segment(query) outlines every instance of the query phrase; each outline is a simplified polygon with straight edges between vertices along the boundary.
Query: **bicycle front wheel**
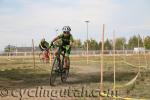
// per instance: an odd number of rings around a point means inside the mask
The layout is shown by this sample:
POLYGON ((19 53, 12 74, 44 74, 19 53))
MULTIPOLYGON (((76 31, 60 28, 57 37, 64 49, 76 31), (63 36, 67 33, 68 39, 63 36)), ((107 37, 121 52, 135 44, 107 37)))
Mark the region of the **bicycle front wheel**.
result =
POLYGON ((66 82, 69 75, 69 67, 68 69, 64 69, 64 72, 61 73, 61 80, 64 84, 66 82))
POLYGON ((51 70, 50 81, 50 85, 54 86, 55 85, 55 81, 58 75, 59 75, 58 71, 57 71, 59 66, 59 62, 57 58, 55 58, 53 62, 52 69, 51 70))

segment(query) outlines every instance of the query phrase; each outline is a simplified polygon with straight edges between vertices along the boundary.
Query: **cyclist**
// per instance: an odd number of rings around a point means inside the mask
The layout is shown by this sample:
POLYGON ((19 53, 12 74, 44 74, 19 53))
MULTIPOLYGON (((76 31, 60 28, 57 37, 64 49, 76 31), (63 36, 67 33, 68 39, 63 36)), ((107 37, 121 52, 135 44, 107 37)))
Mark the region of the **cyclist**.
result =
POLYGON ((46 38, 42 38, 40 44, 39 43, 39 48, 40 48, 43 54, 42 58, 44 62, 45 60, 47 64, 49 61, 49 43, 44 39, 46 38))
POLYGON ((70 60, 69 56, 71 51, 71 47, 73 43, 74 39, 73 41, 73 37, 71 33, 70 34, 71 28, 68 26, 64 26, 62 29, 63 33, 58 36, 52 40, 51 45, 52 46, 54 42, 60 39, 62 43, 61 42, 61 46, 60 51, 56 50, 55 55, 59 54, 57 53, 59 52, 63 52, 64 51, 65 52, 64 63, 64 69, 68 69, 70 66, 70 60))

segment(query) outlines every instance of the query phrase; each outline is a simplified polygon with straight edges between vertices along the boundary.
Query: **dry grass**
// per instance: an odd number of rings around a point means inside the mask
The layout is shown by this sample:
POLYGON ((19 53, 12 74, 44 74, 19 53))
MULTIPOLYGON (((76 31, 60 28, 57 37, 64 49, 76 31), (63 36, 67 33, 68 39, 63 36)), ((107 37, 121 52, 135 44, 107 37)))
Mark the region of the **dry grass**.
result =
MULTIPOLYGON (((69 87, 77 87, 81 88, 83 86, 87 87, 89 89, 97 89, 99 88, 100 76, 100 57, 90 57, 89 59, 89 63, 87 66, 86 61, 86 57, 71 57, 71 64, 70 75, 67 83, 65 84, 60 83, 62 82, 58 82, 58 85, 54 87, 49 86, 50 68, 51 68, 50 64, 43 64, 39 62, 39 58, 37 56, 36 59, 36 65, 34 70, 32 59, 32 57, 12 57, 9 61, 7 57, 1 57, 0 60, 0 87, 6 87, 11 89, 24 88, 33 88, 38 86, 42 86, 45 88, 50 88, 57 89, 69 87)), ((148 69, 142 68, 141 69, 141 76, 137 78, 135 84, 128 87, 120 88, 117 89, 119 95, 122 96, 127 97, 146 98, 150 98, 150 73, 149 75, 150 69, 150 56, 147 55, 148 67, 148 69)), ((137 73, 138 71, 139 60, 137 55, 133 55, 131 56, 116 56, 116 84, 124 84, 131 80, 137 73), (135 65, 134 67, 127 64, 123 62, 125 60, 129 63, 135 65)), ((104 59, 104 89, 106 90, 110 89, 111 91, 113 84, 113 57, 111 56, 105 56, 104 59)), ((140 65, 145 66, 145 60, 144 55, 140 55, 140 65)), ((79 98, 75 98, 73 99, 80 100, 85 100, 85 98, 79 98)), ((5 98, 0 98, 3 100, 8 100, 9 97, 5 98)), ((100 98, 92 98, 92 99, 97 100, 100 98)), ((110 100, 110 97, 109 99, 105 98, 103 99, 106 100, 110 100)), ((31 98, 27 98, 27 99, 32 100, 31 98)), ((87 99, 91 100, 91 98, 86 98, 87 99)), ((46 100, 45 98, 42 100, 46 100)), ((64 99, 66 98, 61 98, 64 99)))

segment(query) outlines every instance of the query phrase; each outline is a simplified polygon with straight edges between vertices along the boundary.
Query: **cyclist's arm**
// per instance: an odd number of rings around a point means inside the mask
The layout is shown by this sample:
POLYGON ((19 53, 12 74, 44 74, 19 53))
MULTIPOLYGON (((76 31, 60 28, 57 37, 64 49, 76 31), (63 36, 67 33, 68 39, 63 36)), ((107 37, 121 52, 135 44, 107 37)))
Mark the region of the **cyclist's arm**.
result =
POLYGON ((39 43, 39 47, 42 52, 42 48, 40 44, 39 43))
POLYGON ((70 46, 72 46, 74 41, 73 36, 71 34, 70 41, 70 46))
POLYGON ((73 45, 73 41, 70 41, 70 47, 74 46, 73 45))

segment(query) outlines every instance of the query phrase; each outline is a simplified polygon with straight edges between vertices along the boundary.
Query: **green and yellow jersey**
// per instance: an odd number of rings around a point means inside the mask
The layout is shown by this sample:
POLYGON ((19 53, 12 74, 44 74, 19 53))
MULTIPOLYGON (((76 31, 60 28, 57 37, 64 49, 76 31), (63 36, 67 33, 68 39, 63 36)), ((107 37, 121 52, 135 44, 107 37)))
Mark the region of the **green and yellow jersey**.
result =
POLYGON ((66 35, 66 36, 63 34, 61 34, 57 37, 62 40, 62 45, 64 46, 69 45, 71 44, 69 43, 74 41, 72 34, 66 35))

